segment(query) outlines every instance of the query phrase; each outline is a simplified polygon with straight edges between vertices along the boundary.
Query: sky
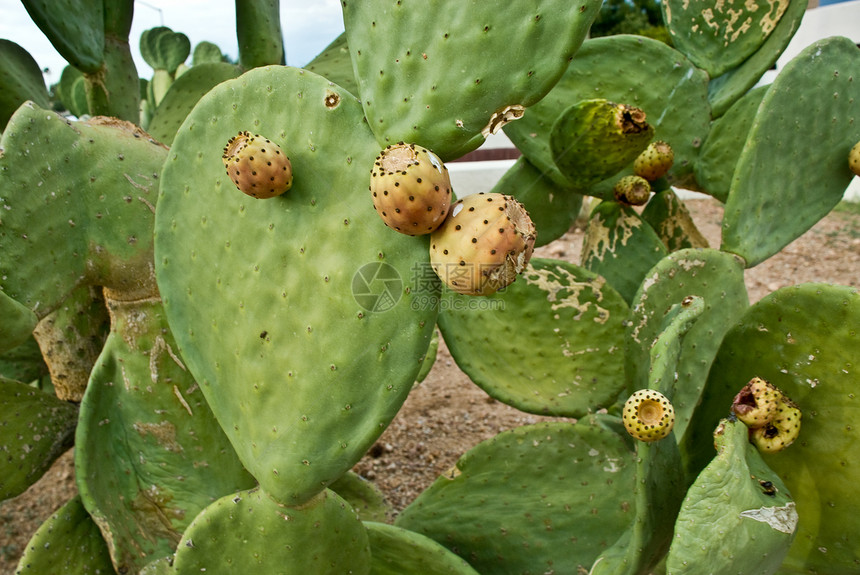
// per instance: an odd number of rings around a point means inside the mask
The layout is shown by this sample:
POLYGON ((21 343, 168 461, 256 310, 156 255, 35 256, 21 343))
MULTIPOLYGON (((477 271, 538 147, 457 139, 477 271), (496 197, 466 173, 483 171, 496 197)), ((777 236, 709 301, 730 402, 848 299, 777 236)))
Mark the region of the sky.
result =
MULTIPOLYGON (((130 43, 138 74, 145 79, 151 77, 152 71, 140 56, 138 44, 141 31, 163 25, 189 36, 192 48, 204 40, 215 43, 226 54, 234 60, 238 58, 238 48, 235 27, 235 15, 234 0, 136 0, 130 43)), ((288 65, 304 66, 344 30, 339 0, 280 0, 281 21, 288 65)), ((32 55, 41 68, 48 68, 50 72, 45 74, 47 85, 57 82, 66 62, 55 50, 43 33, 33 23, 20 0, 0 0, 0 37, 18 43, 32 55)))

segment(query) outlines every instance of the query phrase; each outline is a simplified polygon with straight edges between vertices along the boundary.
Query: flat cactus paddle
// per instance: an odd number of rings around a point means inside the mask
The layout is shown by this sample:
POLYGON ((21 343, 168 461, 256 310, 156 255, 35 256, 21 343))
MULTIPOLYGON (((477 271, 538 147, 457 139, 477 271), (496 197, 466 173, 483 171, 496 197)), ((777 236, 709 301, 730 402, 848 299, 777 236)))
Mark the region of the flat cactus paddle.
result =
POLYGON ((445 161, 455 159, 478 147, 488 133, 495 132, 509 119, 521 116, 523 109, 540 100, 558 80, 582 42, 601 4, 594 0, 542 0, 526 3, 510 2, 503 5, 475 0, 436 0, 420 2, 413 0, 348 0, 341 3, 349 48, 368 124, 382 147, 401 141, 414 142, 433 150, 445 161), (494 58, 475 57, 467 66, 451 65, 465 53, 494 54, 494 58))
MULTIPOLYGON (((160 201, 167 203, 156 215, 156 270, 169 320, 183 357, 244 464, 271 497, 292 506, 307 500, 352 467, 385 429, 412 388, 435 328, 436 308, 413 309, 418 288, 411 283, 416 270, 429 261, 427 239, 408 237, 386 228, 374 210, 368 188, 371 167, 380 148, 364 123, 361 105, 352 95, 311 72, 286 67, 263 67, 223 83, 203 97, 178 132, 164 170, 160 201), (294 176, 293 188, 281 196, 260 201, 238 191, 222 165, 222 149, 235 134, 247 129, 263 132, 290 157, 294 176)), ((437 286, 424 296, 439 293, 437 286)))
POLYGON ((28 52, 16 43, 0 38, 0 85, 3 89, 0 93, 0 134, 4 129, 9 119, 17 108, 27 100, 33 101, 38 105, 45 108, 51 107, 41 70, 38 64, 28 52))
POLYGON ((476 571, 463 559, 429 537, 392 525, 381 523, 365 522, 371 549, 371 575, 479 575, 476 571))

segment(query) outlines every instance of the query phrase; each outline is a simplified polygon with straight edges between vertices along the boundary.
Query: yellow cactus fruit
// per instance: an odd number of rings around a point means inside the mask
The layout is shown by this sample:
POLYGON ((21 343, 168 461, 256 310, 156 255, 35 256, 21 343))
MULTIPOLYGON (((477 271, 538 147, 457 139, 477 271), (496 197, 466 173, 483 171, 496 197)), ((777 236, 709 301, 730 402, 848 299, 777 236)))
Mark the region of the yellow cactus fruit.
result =
POLYGON ((230 139, 224 149, 222 159, 228 175, 240 191, 254 198, 263 199, 271 198, 282 194, 291 188, 293 179, 292 166, 290 160, 278 145, 262 136, 243 131, 230 139))
POLYGON ((849 166, 852 171, 855 175, 860 176, 860 141, 854 145, 849 153, 849 166))
POLYGON ((654 141, 638 156, 634 162, 634 173, 643 178, 650 181, 654 181, 666 175, 671 168, 674 162, 674 152, 669 144, 664 141, 654 141))
POLYGON ((675 420, 674 408, 666 396, 654 390, 644 389, 632 394, 625 403, 622 412, 622 421, 628 433, 636 439, 647 442, 653 442, 667 437, 672 430, 675 420))
POLYGON ((763 427, 771 423, 777 414, 779 406, 784 397, 781 391, 765 380, 754 376, 735 397, 732 406, 732 410, 739 420, 752 429, 763 427))
POLYGON ((763 427, 751 430, 751 441, 760 451, 769 453, 781 451, 792 444, 799 436, 802 414, 797 405, 785 398, 780 403, 777 413, 772 422, 763 427))

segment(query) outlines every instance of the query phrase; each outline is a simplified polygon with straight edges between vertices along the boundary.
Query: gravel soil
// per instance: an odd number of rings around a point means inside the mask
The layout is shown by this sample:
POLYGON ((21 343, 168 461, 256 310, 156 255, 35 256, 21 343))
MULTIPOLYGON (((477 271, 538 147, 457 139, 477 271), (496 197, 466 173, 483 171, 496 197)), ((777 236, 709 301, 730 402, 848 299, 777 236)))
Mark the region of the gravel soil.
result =
MULTIPOLYGON (((398 415, 376 444, 354 469, 378 486, 384 493, 395 514, 407 505, 438 476, 451 468, 462 454, 476 444, 504 430, 549 419, 524 413, 492 399, 459 370, 441 341, 437 360, 429 375, 411 394, 398 415)), ((780 287, 806 282, 816 281, 860 287, 860 206, 855 205, 848 209, 837 209, 777 255, 747 272, 745 277, 751 301, 755 302, 780 287)), ((41 480, 23 494, 0 504, 0 575, 11 574, 31 535, 48 516, 76 493, 72 451, 60 458, 41 480)), ((722 206, 714 200, 687 200, 687 205, 697 225, 713 247, 719 247, 722 206)), ((573 229, 560 239, 538 250, 536 255, 578 262, 583 236, 581 229, 573 229)))

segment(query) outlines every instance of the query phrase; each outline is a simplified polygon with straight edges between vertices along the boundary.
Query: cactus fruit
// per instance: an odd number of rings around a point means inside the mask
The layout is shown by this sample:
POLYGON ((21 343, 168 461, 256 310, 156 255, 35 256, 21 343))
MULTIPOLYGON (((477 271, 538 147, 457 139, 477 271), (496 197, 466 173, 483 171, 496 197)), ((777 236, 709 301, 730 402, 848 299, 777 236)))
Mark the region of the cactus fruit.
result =
POLYGON ((784 396, 781 391, 765 380, 755 377, 736 395, 732 406, 732 410, 739 420, 752 429, 760 428, 766 426, 772 422, 776 416, 784 396))
POLYGON ((654 141, 638 156, 634 162, 634 170, 635 174, 649 181, 654 181, 664 176, 671 168, 674 162, 674 152, 670 145, 664 141, 654 141))
POLYGON ((441 226, 431 234, 430 261, 435 272, 443 282, 456 292, 467 295, 489 295, 513 282, 518 274, 526 267, 532 254, 536 235, 536 230, 525 208, 512 197, 496 193, 479 193, 462 198, 452 205, 450 213, 441 226))
POLYGON ((650 198, 651 192, 651 187, 648 180, 637 175, 629 175, 620 179, 613 189, 615 200, 625 205, 640 206, 645 205, 650 198))
POLYGON ((631 436, 641 441, 650 442, 662 439, 669 435, 674 425, 675 418, 673 406, 666 396, 659 392, 649 389, 642 389, 633 393, 624 404, 622 418, 625 428, 631 436))
POLYGON ((224 149, 223 162, 229 176, 239 190, 252 197, 262 199, 278 196, 289 190, 292 185, 292 167, 289 159, 282 151, 278 145, 259 135, 251 135, 248 131, 243 131, 229 140, 224 149))
POLYGON ((851 170, 856 176, 860 176, 860 141, 854 145, 849 153, 849 166, 851 170))
POLYGON ((400 143, 385 148, 376 159, 372 170, 369 189, 372 193, 374 207, 386 225, 397 231, 410 236, 428 234, 440 226, 447 216, 451 204, 452 192, 448 170, 436 154, 420 145, 400 143))
POLYGON ((750 435, 752 443, 761 451, 770 453, 780 451, 791 445, 797 438, 799 434, 801 421, 801 412, 797 405, 783 396, 773 420, 765 426, 751 430, 750 435))

